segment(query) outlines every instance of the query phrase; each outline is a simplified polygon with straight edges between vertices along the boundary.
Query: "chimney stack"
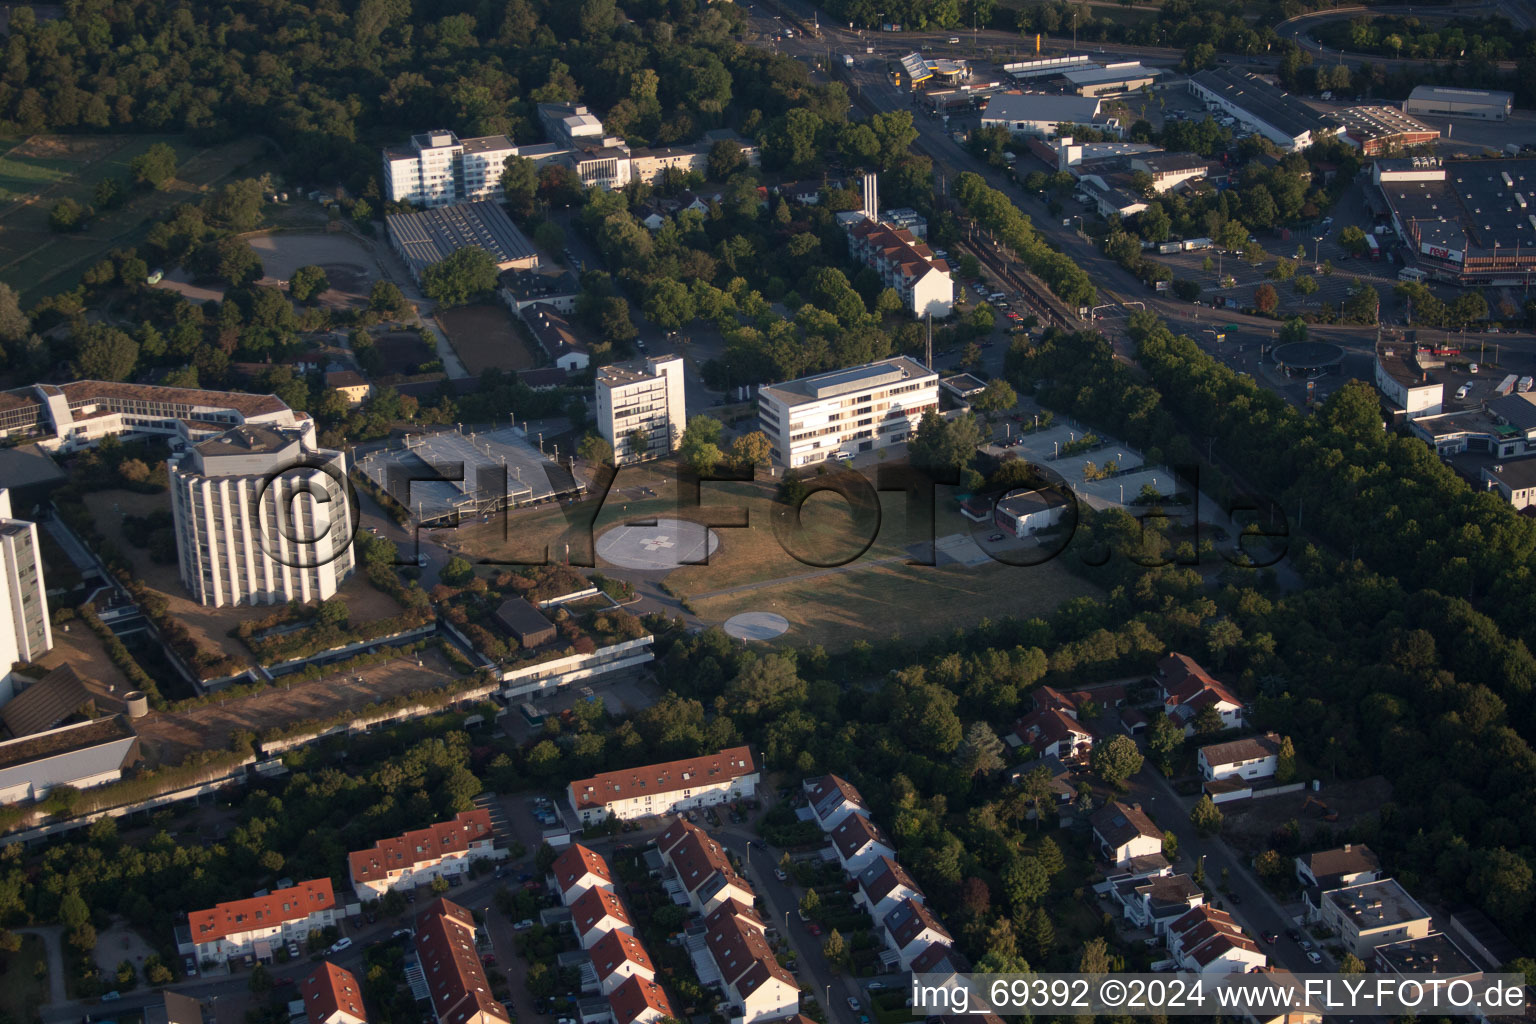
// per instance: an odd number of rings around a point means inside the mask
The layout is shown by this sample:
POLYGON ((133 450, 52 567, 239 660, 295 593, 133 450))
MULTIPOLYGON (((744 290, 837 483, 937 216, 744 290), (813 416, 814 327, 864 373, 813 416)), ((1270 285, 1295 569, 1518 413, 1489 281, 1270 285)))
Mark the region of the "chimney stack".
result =
POLYGON ((878 221, 877 176, 873 173, 869 173, 864 176, 863 183, 863 190, 864 214, 871 221, 878 221))

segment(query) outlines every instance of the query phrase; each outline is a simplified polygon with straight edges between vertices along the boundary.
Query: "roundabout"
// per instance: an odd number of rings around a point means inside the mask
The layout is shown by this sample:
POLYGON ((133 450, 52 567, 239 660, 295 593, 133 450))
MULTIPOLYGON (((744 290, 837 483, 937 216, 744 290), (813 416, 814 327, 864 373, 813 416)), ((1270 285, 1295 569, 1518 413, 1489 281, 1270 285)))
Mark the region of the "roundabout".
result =
POLYGON ((1290 376, 1300 375, 1309 377, 1325 373, 1336 373, 1343 358, 1344 350, 1339 346, 1331 343, 1318 341, 1299 341, 1279 345, 1271 350, 1270 354, 1274 361, 1277 369, 1290 376))

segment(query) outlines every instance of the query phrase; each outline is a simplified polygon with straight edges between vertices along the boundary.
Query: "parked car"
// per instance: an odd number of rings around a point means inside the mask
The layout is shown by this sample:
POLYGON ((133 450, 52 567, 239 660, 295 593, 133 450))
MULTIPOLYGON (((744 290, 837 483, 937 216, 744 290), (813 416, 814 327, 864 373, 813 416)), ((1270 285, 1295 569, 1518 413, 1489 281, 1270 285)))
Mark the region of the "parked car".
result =
POLYGON ((397 938, 405 936, 410 936, 413 934, 412 929, 407 927, 397 929, 392 933, 391 938, 397 938))
POLYGON ((1456 399, 1460 400, 1464 400, 1467 396, 1470 390, 1470 384, 1462 384, 1458 389, 1455 394, 1456 399))
POLYGON ((1278 938, 1278 934, 1274 932, 1266 932, 1262 936, 1265 943, 1274 944, 1278 938))
POLYGON ((110 1001, 115 1001, 121 999, 121 995, 118 991, 114 990, 101 995, 101 1001, 105 1002, 110 1001))
POLYGON ((787 881, 788 877, 787 872, 781 868, 777 868, 774 872, 776 879, 782 882, 787 881))
POLYGON ((195 977, 198 973, 196 960, 193 956, 188 955, 184 957, 184 975, 188 977, 195 977))
POLYGON ((1323 959, 1319 953, 1315 951, 1309 951, 1307 954, 1307 958, 1310 964, 1317 965, 1322 964, 1323 959))
POLYGON ((873 991, 884 989, 886 987, 884 983, 879 981, 873 981, 866 986, 868 990, 873 991))
POLYGON ((862 1007, 860 1001, 854 997, 847 997, 846 1001, 849 1009, 855 1012, 861 1011, 862 1007))
POLYGON ((995 533, 987 537, 988 542, 1000 542, 1006 539, 1005 535, 1001 533, 995 533))
POLYGON ((1285 932, 1286 936, 1291 940, 1298 943, 1303 940, 1300 932, 1294 928, 1287 928, 1285 932))
POLYGON ((1305 939, 1301 939, 1297 941, 1299 946, 1303 951, 1312 951, 1314 947, 1311 941, 1305 939))
POLYGON ((821 929, 818 923, 812 922, 807 925, 808 932, 813 936, 819 936, 821 933, 821 929))
POLYGON ((328 952, 333 954, 347 949, 351 947, 353 940, 349 937, 341 937, 329 948, 328 952))
POLYGON ((1468 372, 1474 375, 1479 372, 1479 365, 1476 363, 1471 363, 1468 368, 1468 372))
POLYGON ((532 927, 535 922, 531 919, 523 919, 513 924, 512 926, 515 931, 525 930, 532 927))

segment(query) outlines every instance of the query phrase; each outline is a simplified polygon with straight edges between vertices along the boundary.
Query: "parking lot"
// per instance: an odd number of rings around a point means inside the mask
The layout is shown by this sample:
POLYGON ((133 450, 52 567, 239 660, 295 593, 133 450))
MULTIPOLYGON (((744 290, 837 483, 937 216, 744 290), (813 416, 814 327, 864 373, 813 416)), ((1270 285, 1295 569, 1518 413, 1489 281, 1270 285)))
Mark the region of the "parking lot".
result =
POLYGON ((1134 449, 1110 438, 1101 438, 1096 449, 1062 456, 1060 450, 1082 440, 1087 434, 1078 424, 1069 423, 1013 437, 1010 443, 988 445, 984 450, 992 454, 1007 452, 1057 473, 1079 498, 1093 508, 1100 509, 1133 501, 1147 485, 1164 495, 1173 494, 1175 487, 1173 474, 1163 467, 1147 466, 1141 454, 1134 449), (1117 474, 1107 479, 1086 480, 1089 467, 1101 470, 1111 462, 1117 467, 1117 474))

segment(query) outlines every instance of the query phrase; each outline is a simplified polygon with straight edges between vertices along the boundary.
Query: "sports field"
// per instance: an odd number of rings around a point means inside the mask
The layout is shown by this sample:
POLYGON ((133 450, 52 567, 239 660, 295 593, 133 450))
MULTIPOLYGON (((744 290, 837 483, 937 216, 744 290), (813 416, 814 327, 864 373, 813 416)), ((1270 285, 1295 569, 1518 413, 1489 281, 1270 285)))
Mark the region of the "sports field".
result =
POLYGON ((138 245, 150 223, 179 203, 194 200, 209 187, 256 160, 263 153, 265 143, 248 138, 201 150, 182 136, 123 135, 37 136, 21 140, 0 140, 0 278, 18 290, 28 302, 74 286, 85 269, 111 249, 138 245), (131 177, 130 162, 158 142, 166 142, 176 151, 179 163, 175 178, 159 191, 131 191, 128 200, 115 210, 101 212, 84 231, 64 236, 48 230, 48 213, 59 200, 67 198, 92 206, 96 186, 104 179, 117 178, 127 184, 131 177))

